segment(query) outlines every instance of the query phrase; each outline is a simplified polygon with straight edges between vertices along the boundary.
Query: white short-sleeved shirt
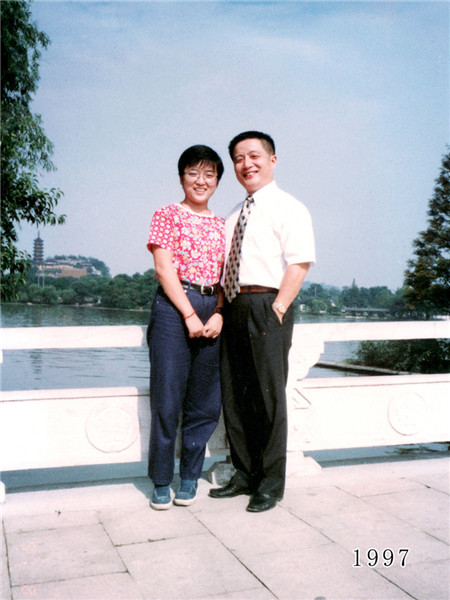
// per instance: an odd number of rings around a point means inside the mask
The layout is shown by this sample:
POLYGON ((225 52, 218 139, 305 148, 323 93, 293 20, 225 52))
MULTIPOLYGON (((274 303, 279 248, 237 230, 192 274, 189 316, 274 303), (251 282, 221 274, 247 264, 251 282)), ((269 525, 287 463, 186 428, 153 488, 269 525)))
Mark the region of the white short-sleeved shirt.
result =
MULTIPOLYGON (((302 263, 315 263, 315 244, 311 217, 307 207, 289 194, 279 189, 276 183, 273 181, 253 194, 254 202, 243 238, 239 275, 239 285, 257 285, 278 288, 288 265, 302 263)), ((243 202, 232 210, 226 221, 226 246, 225 265, 228 258, 233 233, 243 202)))

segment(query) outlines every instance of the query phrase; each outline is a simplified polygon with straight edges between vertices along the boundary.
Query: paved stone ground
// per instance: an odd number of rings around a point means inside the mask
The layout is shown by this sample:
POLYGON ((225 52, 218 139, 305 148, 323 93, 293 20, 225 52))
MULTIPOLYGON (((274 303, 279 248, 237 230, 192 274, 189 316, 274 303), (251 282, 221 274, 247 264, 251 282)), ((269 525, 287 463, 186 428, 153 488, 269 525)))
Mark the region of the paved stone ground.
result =
POLYGON ((143 478, 90 485, 10 493, 2 509, 2 600, 192 600, 196 599, 239 600, 397 600, 448 600, 450 596, 449 472, 450 457, 325 467, 320 474, 289 479, 284 499, 274 510, 259 514, 246 513, 247 496, 219 501, 208 497, 209 483, 201 479, 197 502, 188 508, 174 506, 169 511, 157 512, 148 507, 152 484, 143 478))

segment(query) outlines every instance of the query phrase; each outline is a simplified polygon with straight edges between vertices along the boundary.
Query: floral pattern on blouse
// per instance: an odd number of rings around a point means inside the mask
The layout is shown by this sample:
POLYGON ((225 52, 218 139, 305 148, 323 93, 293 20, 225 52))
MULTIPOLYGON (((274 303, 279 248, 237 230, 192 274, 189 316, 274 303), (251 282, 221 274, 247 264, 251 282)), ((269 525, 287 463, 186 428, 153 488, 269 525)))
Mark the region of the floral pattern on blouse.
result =
POLYGON ((225 254, 225 220, 214 215, 208 216, 201 216, 186 210, 178 204, 174 204, 158 209, 153 215, 147 247, 151 252, 152 243, 172 252, 172 262, 179 279, 197 284, 214 285, 219 282, 225 254))

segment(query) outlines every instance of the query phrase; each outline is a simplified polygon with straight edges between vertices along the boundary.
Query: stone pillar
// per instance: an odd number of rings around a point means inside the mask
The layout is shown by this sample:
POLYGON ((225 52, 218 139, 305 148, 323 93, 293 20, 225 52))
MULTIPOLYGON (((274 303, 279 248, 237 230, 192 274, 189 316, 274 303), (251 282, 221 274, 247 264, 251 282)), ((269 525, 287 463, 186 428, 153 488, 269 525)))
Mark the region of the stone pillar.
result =
POLYGON ((307 376, 309 369, 317 363, 324 349, 324 343, 322 339, 305 338, 297 337, 291 349, 289 357, 289 375, 287 387, 288 427, 287 478, 315 474, 321 471, 320 465, 310 457, 305 457, 303 450, 308 441, 311 424, 311 416, 314 408, 302 390, 302 380, 307 376))

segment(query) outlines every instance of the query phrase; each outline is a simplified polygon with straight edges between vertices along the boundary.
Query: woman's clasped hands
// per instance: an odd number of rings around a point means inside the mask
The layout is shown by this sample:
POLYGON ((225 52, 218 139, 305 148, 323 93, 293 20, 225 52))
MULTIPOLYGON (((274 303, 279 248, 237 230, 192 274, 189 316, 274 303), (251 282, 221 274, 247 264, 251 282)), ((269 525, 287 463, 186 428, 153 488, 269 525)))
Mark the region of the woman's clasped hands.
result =
POLYGON ((222 329, 223 321, 222 314, 214 313, 204 325, 195 312, 192 316, 188 317, 185 321, 189 334, 190 339, 191 338, 205 337, 214 339, 218 337, 222 329))

